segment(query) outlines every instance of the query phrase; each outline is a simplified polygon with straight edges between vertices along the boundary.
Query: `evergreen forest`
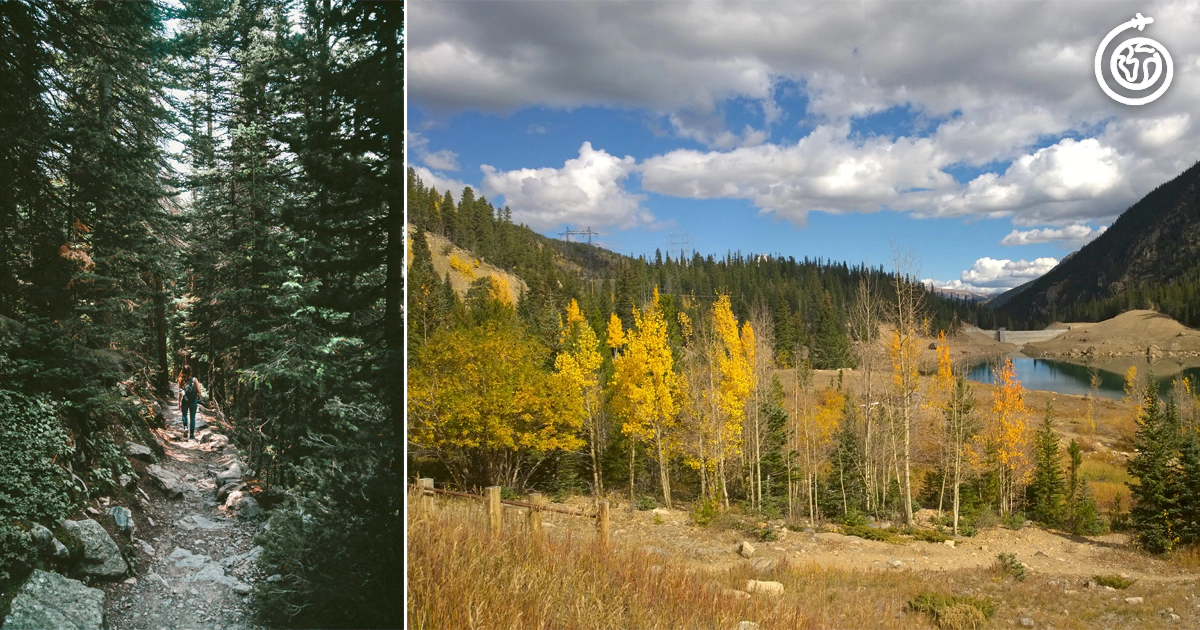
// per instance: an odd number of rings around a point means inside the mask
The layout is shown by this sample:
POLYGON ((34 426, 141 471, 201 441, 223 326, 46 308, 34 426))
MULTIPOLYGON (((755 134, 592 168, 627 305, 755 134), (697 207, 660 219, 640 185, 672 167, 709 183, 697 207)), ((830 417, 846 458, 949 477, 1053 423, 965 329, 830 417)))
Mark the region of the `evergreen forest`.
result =
POLYGON ((0 601, 5 602, 40 560, 32 547, 29 525, 74 518, 97 496, 122 496, 117 479, 131 471, 120 445, 150 442, 183 365, 193 368, 206 389, 206 405, 223 416, 254 475, 254 484, 273 526, 259 535, 261 569, 282 579, 258 584, 251 595, 257 622, 270 627, 397 627, 401 625, 404 371, 403 276, 403 3, 361 3, 338 0, 205 0, 102 2, 15 1, 0 3, 0 389, 0 601))

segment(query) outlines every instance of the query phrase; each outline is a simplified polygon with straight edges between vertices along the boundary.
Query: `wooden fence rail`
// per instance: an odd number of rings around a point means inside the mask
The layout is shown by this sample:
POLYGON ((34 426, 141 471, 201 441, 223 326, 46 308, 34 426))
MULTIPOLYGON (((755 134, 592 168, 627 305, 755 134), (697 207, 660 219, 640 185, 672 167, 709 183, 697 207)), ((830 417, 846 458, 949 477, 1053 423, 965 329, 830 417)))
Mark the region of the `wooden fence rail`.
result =
POLYGON ((540 537, 542 530, 541 513, 548 512, 595 519, 598 539, 601 544, 607 546, 610 539, 609 504, 606 500, 600 501, 595 511, 590 511, 574 508, 564 508, 546 504, 541 499, 540 495, 534 494, 531 502, 500 499, 500 486, 487 487, 485 495, 435 488, 432 479, 422 478, 412 489, 413 493, 420 491, 420 504, 422 512, 429 513, 432 509, 432 498, 437 495, 458 497, 481 501, 487 503, 489 531, 492 535, 499 535, 501 528, 502 520, 501 516, 502 506, 525 508, 528 514, 529 527, 535 537, 540 537))

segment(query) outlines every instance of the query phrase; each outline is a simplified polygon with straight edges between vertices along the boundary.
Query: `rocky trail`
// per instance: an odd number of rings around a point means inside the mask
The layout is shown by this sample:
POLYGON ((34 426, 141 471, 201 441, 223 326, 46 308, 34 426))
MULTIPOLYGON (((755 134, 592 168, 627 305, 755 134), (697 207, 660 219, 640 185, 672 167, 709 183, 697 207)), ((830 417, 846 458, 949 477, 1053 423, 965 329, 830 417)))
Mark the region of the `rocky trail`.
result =
POLYGON ((266 524, 262 510, 241 480, 250 475, 229 437, 217 431, 215 418, 201 407, 201 424, 190 440, 176 408, 165 409, 166 428, 153 430, 162 454, 149 446, 127 442, 124 447, 140 478, 121 478, 123 493, 89 502, 86 518, 65 521, 60 526, 78 538, 83 550, 70 551, 45 527, 33 533, 47 556, 53 557, 67 576, 36 570, 17 597, 4 624, 5 630, 25 628, 192 629, 254 629, 248 599, 253 582, 271 577, 259 575, 254 562, 261 550, 252 539, 266 524))

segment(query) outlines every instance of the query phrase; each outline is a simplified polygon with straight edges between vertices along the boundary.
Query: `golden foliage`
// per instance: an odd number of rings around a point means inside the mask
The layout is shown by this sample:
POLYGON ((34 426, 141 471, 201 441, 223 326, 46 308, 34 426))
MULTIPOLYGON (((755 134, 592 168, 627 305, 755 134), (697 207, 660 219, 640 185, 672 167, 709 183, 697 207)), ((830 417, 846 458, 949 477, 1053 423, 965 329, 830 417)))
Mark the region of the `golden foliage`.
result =
POLYGON ((408 407, 410 423, 409 437, 414 445, 430 449, 451 460, 470 456, 469 451, 497 451, 540 452, 578 449, 583 443, 576 435, 581 425, 581 402, 578 396, 569 395, 562 376, 544 371, 546 350, 515 328, 493 324, 470 329, 441 329, 418 350, 414 368, 410 375, 408 407))
POLYGON ((610 347, 624 347, 623 352, 613 360, 614 372, 612 380, 614 392, 613 408, 623 420, 622 432, 638 441, 647 441, 662 436, 663 430, 673 423, 678 411, 680 388, 671 350, 667 340, 667 327, 656 286, 651 302, 643 309, 633 308, 634 326, 627 334, 614 334, 620 327, 619 318, 615 322, 617 330, 613 330, 615 316, 609 323, 610 347), (625 341, 621 346, 614 346, 613 336, 619 341, 625 341))
POLYGON ((608 346, 613 349, 618 349, 622 347, 626 344, 626 337, 624 333, 621 320, 615 313, 612 313, 607 324, 607 332, 606 337, 608 346))
POLYGON ((449 263, 452 269, 456 270, 464 276, 470 279, 475 279, 476 275, 474 270, 471 265, 461 260, 455 255, 451 254, 449 263))
POLYGON ((489 297, 506 305, 512 305, 512 301, 508 280, 498 274, 494 274, 489 277, 490 282, 489 291, 489 297))

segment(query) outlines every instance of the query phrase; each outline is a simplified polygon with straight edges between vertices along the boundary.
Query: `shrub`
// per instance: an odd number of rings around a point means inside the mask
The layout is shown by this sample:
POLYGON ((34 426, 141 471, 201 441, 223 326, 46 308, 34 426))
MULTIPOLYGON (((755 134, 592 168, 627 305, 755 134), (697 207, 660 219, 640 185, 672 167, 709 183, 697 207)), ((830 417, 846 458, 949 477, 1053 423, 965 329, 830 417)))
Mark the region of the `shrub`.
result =
POLYGON ((700 526, 706 526, 710 524, 719 513, 719 507, 716 501, 712 499, 700 500, 695 504, 691 513, 691 517, 694 523, 700 526))
POLYGON ((848 527, 867 526, 868 522, 867 517, 856 509, 850 509, 845 515, 843 519, 843 525, 848 527))
POLYGON ((1025 565, 1018 560, 1014 554, 1006 553, 1001 553, 997 555, 997 567, 1001 573, 1010 575, 1018 581, 1024 581, 1027 576, 1025 565))
POLYGON ((909 600, 906 605, 907 611, 929 615, 938 627, 947 630, 972 630, 983 626, 988 618, 995 614, 996 606, 991 600, 984 598, 963 597, 931 592, 924 592, 909 600))
POLYGON ((7 616, 11 600, 26 578, 36 562, 36 554, 28 533, 14 526, 0 521, 0 620, 7 616))
POLYGON ((915 540, 933 543, 942 543, 947 540, 951 540, 952 537, 938 530, 932 529, 922 529, 914 529, 911 533, 915 540))
POLYGON ((1023 528, 1027 520, 1025 514, 1019 510, 1015 512, 1011 512, 1001 519, 1001 524, 1005 527, 1012 530, 1019 530, 1023 528))
POLYGON ((0 390, 0 525, 11 525, 18 521, 32 521, 51 524, 64 517, 71 511, 73 504, 66 490, 71 486, 70 476, 53 460, 70 454, 67 437, 52 405, 48 402, 5 390, 0 390))
POLYGON ((843 534, 850 536, 857 536, 868 540, 898 544, 905 542, 898 536, 893 528, 885 529, 871 527, 868 525, 857 525, 843 528, 843 534))
POLYGON ((647 496, 643 496, 638 499, 636 506, 636 509, 640 511, 647 511, 655 509, 658 507, 657 502, 653 497, 647 496))
POLYGON ((1092 578, 1101 586, 1106 586, 1118 589, 1125 589, 1133 584, 1135 580, 1123 577, 1119 575, 1113 575, 1096 575, 1092 578))
POLYGON ((258 582, 253 593, 258 623, 270 627, 399 627, 403 616, 403 566, 404 548, 403 523, 403 480, 389 464, 394 454, 388 421, 377 406, 333 403, 323 411, 363 430, 352 436, 325 435, 307 442, 313 453, 295 467, 297 492, 271 516, 269 529, 254 539, 264 550, 257 563, 264 573, 281 575, 279 583, 258 582))

